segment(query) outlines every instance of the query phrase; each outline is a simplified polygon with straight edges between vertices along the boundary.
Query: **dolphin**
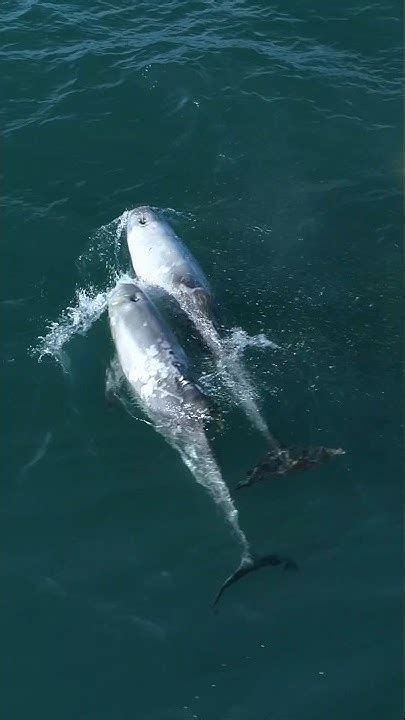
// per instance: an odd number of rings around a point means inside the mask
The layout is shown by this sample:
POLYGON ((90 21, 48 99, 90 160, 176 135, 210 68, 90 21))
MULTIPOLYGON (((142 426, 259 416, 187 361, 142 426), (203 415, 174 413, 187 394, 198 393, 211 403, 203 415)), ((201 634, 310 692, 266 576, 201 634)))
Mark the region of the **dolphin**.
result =
POLYGON ((139 284, 119 282, 110 294, 108 301, 108 310, 111 332, 117 354, 117 362, 129 388, 157 429, 178 452, 198 483, 205 487, 222 511, 241 547, 241 561, 239 567, 223 584, 214 601, 215 606, 225 590, 242 577, 262 567, 280 565, 291 567, 291 561, 273 554, 260 557, 253 557, 247 538, 239 524, 238 513, 209 444, 205 432, 205 425, 211 416, 211 402, 191 378, 187 357, 172 331, 167 327, 155 306, 139 284))

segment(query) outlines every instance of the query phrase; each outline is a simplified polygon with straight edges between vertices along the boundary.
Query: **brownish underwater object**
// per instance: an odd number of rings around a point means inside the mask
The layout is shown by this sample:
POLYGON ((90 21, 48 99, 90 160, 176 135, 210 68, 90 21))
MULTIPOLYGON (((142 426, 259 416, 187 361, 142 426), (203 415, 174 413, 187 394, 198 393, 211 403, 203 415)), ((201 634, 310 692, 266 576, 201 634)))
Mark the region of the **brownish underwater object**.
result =
POLYGON ((346 454, 342 448, 334 449, 321 446, 319 447, 303 449, 295 448, 281 448, 276 451, 273 450, 269 451, 253 470, 248 474, 246 480, 240 482, 236 488, 247 487, 256 482, 268 479, 276 475, 282 475, 290 471, 307 469, 319 464, 326 462, 333 457, 346 454))

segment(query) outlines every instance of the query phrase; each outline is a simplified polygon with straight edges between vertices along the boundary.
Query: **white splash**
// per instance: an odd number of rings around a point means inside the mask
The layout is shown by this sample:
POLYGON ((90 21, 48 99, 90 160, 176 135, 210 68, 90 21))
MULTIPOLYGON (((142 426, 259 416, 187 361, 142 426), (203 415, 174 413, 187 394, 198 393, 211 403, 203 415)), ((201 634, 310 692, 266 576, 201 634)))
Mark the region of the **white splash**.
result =
POLYGON ((76 302, 63 311, 58 321, 52 322, 48 325, 48 331, 46 335, 38 337, 39 343, 31 349, 32 354, 37 356, 40 362, 44 356, 51 356, 57 361, 66 369, 66 359, 63 351, 64 345, 76 334, 85 335, 106 309, 108 292, 97 292, 89 290, 78 290, 76 293, 76 302))
POLYGON ((58 320, 47 322, 46 334, 39 336, 37 344, 30 348, 30 353, 35 356, 41 361, 45 356, 53 357, 67 373, 69 369, 69 360, 65 350, 66 344, 76 335, 85 335, 104 312, 107 306, 109 292, 121 275, 123 282, 128 281, 129 276, 123 274, 125 265, 120 256, 121 245, 120 238, 123 231, 126 226, 128 210, 111 222, 99 228, 90 239, 89 246, 78 259, 77 264, 80 277, 80 287, 76 292, 74 301, 61 314, 58 320), (95 276, 99 278, 97 285, 94 280, 95 276))

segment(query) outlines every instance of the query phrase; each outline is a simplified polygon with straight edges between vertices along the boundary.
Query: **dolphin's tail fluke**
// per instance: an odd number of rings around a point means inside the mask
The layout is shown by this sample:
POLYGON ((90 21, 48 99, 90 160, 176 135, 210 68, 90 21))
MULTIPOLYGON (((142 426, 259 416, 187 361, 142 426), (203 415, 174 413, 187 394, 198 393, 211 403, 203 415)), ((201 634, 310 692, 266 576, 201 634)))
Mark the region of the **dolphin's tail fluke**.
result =
POLYGON ((293 561, 274 554, 266 555, 258 558, 248 557, 243 558, 240 565, 234 573, 227 578, 219 590, 213 602, 213 608, 217 605, 224 591, 233 584, 246 575, 263 567, 283 565, 285 569, 297 569, 297 565, 293 561))
POLYGON ((345 451, 340 448, 334 449, 321 446, 307 449, 287 448, 281 448, 277 451, 272 450, 266 454, 262 461, 248 474, 246 479, 237 484, 237 488, 246 487, 263 480, 295 470, 308 469, 318 464, 323 463, 336 456, 344 455, 345 451))

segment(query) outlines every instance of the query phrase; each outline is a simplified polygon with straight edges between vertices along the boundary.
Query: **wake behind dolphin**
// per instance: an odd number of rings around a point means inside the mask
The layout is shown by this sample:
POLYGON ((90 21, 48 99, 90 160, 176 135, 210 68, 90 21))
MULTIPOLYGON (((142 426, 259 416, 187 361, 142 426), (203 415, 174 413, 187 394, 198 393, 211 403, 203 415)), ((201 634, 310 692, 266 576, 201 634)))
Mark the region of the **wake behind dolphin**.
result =
POLYGON ((230 353, 225 340, 222 339, 213 322, 214 304, 208 281, 197 262, 167 222, 161 218, 149 207, 140 207, 128 213, 127 222, 127 241, 133 267, 137 276, 151 286, 159 288, 175 298, 182 309, 188 316, 216 358, 219 375, 222 381, 254 426, 263 434, 273 451, 277 452, 280 446, 270 432, 259 406, 256 390, 246 368, 240 358, 230 353))

